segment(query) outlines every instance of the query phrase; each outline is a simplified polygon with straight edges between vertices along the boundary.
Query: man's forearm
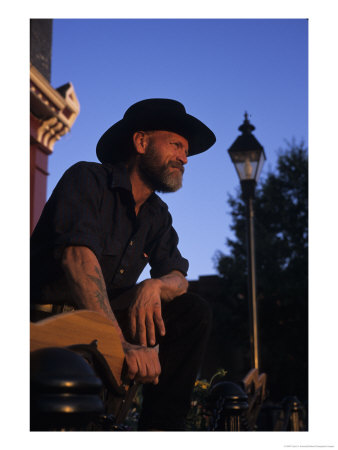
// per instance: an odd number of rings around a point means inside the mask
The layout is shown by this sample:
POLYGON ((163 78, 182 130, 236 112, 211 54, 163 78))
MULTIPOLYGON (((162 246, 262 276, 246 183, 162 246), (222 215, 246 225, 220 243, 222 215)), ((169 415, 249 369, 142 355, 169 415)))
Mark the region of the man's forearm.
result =
POLYGON ((177 271, 173 271, 168 274, 158 279, 160 282, 160 291, 161 299, 165 301, 170 301, 179 296, 187 292, 189 283, 188 282, 181 272, 177 271))
POLYGON ((95 311, 103 314, 110 319, 118 332, 121 340, 123 341, 124 337, 113 312, 110 306, 104 279, 100 265, 94 253, 89 248, 80 246, 70 246, 65 249, 62 258, 62 266, 66 274, 68 282, 74 302, 80 308, 95 311))
POLYGON ((125 360, 128 368, 128 375, 130 379, 136 379, 143 383, 151 382, 157 385, 159 376, 161 369, 158 354, 158 348, 149 348, 132 344, 126 341, 110 306, 105 283, 100 265, 94 253, 88 247, 72 246, 65 249, 62 259, 62 265, 65 271, 72 293, 74 300, 78 307, 98 312, 103 314, 110 319, 112 323, 119 335, 125 356, 125 360))

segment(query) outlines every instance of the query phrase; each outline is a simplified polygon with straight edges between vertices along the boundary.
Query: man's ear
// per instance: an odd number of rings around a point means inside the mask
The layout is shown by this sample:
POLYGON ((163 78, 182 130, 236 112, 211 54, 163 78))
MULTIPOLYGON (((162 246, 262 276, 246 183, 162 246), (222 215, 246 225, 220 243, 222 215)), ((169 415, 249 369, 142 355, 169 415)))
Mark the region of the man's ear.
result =
POLYGON ((133 134, 133 142, 137 153, 142 154, 144 154, 148 145, 149 140, 149 136, 144 132, 142 131, 138 131, 133 134))

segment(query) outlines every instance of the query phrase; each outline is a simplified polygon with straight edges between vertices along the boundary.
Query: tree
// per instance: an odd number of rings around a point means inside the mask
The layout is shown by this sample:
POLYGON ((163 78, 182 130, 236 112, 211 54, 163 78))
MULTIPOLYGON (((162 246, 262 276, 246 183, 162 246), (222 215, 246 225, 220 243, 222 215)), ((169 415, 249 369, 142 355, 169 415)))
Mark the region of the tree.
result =
MULTIPOLYGON (((280 152, 277 163, 277 171, 268 173, 257 188, 254 204, 258 317, 259 315, 259 336, 261 347, 261 371, 267 372, 270 382, 271 396, 276 399, 286 395, 295 395, 307 402, 308 328, 308 166, 307 150, 302 143, 298 145, 293 141, 285 150, 280 152)), ((237 335, 233 345, 240 344, 236 350, 242 352, 248 366, 250 366, 247 354, 249 321, 247 312, 244 313, 244 304, 247 309, 247 272, 245 204, 239 192, 237 197, 230 196, 228 201, 232 211, 232 228, 235 238, 226 240, 231 253, 227 256, 219 252, 216 256, 217 267, 224 283, 224 293, 223 302, 228 310, 227 324, 222 324, 225 333, 229 330, 237 335), (240 341, 238 333, 243 333, 245 340, 240 341)))

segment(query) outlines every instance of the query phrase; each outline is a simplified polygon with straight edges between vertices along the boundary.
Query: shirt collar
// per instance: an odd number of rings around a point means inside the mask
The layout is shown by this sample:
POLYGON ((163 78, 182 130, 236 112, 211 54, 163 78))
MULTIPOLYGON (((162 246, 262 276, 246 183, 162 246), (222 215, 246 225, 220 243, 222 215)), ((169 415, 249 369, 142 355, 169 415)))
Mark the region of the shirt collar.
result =
MULTIPOLYGON (((112 170, 111 185, 110 183, 111 188, 122 188, 132 193, 132 188, 127 168, 123 163, 118 163, 116 164, 109 164, 112 170)), ((155 208, 164 203, 156 193, 152 193, 145 203, 145 204, 154 206, 155 208)))
POLYGON ((111 165, 112 170, 111 185, 112 188, 122 188, 131 192, 132 192, 132 189, 129 176, 127 169, 125 165, 121 163, 117 164, 111 165))

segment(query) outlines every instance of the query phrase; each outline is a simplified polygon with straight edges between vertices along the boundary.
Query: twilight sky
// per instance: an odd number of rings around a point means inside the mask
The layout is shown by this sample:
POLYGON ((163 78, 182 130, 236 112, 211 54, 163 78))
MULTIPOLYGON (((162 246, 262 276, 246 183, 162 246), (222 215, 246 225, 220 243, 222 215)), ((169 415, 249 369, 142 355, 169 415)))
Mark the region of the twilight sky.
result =
POLYGON ((215 273, 211 259, 217 249, 226 252, 225 240, 229 233, 230 218, 226 200, 229 193, 234 194, 239 182, 226 151, 236 137, 246 109, 256 129, 254 134, 264 147, 268 158, 262 178, 270 165, 274 169, 278 149, 284 146, 284 139, 307 140, 307 17, 310 36, 309 50, 310 106, 309 124, 310 168, 310 335, 310 430, 306 433, 244 433, 216 434, 204 433, 181 435, 167 433, 164 440, 156 433, 127 435, 128 446, 139 449, 154 447, 182 446, 182 440, 195 448, 224 448, 239 449, 252 447, 269 450, 287 447, 332 447, 337 442, 332 383, 326 381, 336 373, 335 344, 337 340, 336 307, 337 252, 338 245, 336 200, 338 156, 335 133, 337 126, 337 1, 287 0, 276 2, 269 0, 209 1, 173 0, 169 3, 152 0, 118 2, 102 0, 76 2, 32 0, 28 2, 5 2, 1 16, 2 96, 1 121, 3 125, 2 142, 2 210, 6 211, 1 220, 3 259, 3 322, 1 327, 4 361, 10 361, 9 370, 2 371, 3 395, 7 420, 3 431, 14 448, 24 445, 37 449, 73 448, 79 445, 87 449, 99 445, 126 445, 126 434, 60 434, 49 435, 29 433, 29 394, 28 383, 29 353, 25 344, 29 342, 29 155, 27 138, 29 134, 29 95, 28 82, 29 60, 29 18, 170 17, 202 18, 224 17, 241 19, 189 20, 84 20, 68 19, 55 21, 53 51, 52 86, 57 87, 69 81, 73 83, 81 104, 81 112, 71 132, 57 143, 50 159, 49 194, 66 168, 80 160, 96 161, 95 145, 102 132, 121 117, 130 104, 147 97, 171 97, 184 102, 188 112, 203 120, 217 135, 217 143, 208 153, 192 158, 185 173, 184 188, 177 193, 165 196, 174 217, 174 224, 180 235, 180 249, 191 261, 190 280, 201 275, 215 273), (20 386, 20 405, 16 402, 18 387, 20 386))
POLYGON ((121 119, 126 109, 132 104, 142 99, 155 97, 172 98, 182 102, 188 112, 201 120, 213 130, 217 139, 216 144, 207 152, 190 158, 185 172, 183 188, 176 193, 160 195, 168 203, 173 219, 174 226, 180 237, 179 250, 190 262, 189 279, 196 279, 201 275, 216 274, 213 257, 217 249, 227 253, 225 239, 231 235, 229 208, 226 199, 239 188, 239 181, 226 151, 239 134, 238 127, 243 122, 245 110, 256 129, 253 133, 265 149, 267 160, 262 172, 262 178, 269 168, 274 168, 279 148, 285 147, 285 140, 307 141, 308 125, 308 23, 305 19, 58 19, 54 21, 52 55, 52 86, 56 88, 67 82, 72 82, 80 104, 80 113, 70 133, 56 143, 49 164, 48 197, 65 170, 79 160, 97 161, 95 150, 97 140, 110 125, 121 119))

